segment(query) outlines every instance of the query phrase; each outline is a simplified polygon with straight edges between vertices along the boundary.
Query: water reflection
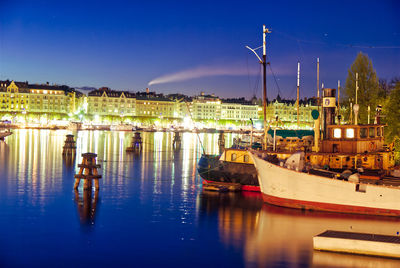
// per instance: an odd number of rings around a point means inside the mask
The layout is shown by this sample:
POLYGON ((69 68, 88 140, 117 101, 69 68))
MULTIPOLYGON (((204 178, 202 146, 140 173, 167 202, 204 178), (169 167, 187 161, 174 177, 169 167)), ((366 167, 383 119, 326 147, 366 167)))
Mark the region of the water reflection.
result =
MULTIPOLYGON (((164 187, 186 195, 190 189, 189 185, 196 182, 196 172, 195 168, 200 152, 197 148, 201 148, 198 138, 193 133, 183 133, 181 150, 173 150, 173 133, 141 133, 143 140, 143 152, 136 154, 130 154, 125 151, 133 136, 134 132, 86 131, 73 132, 65 130, 43 130, 19 129, 14 131, 12 135, 6 138, 6 142, 0 142, 0 172, 4 175, 0 176, 1 192, 7 192, 7 197, 20 196, 19 200, 24 203, 42 207, 66 189, 72 189, 73 177, 74 173, 78 171, 76 165, 82 161, 81 153, 92 152, 98 155, 98 163, 102 166, 101 171, 103 178, 100 182, 109 195, 113 196, 113 201, 120 202, 121 198, 127 198, 135 190, 130 186, 140 180, 141 195, 148 196, 147 187, 151 184, 154 193, 159 195, 164 187), (73 134, 76 139, 76 152, 75 157, 62 157, 62 148, 67 134, 73 134), (174 188, 176 178, 183 179, 178 188, 174 188)), ((208 145, 209 136, 203 136, 202 143, 208 145)), ((211 148, 209 153, 214 153, 211 148)))
POLYGON ((61 192, 62 186, 59 182, 62 175, 62 157, 61 159, 62 148, 65 131, 57 132, 46 130, 30 130, 22 129, 13 131, 13 135, 7 137, 6 143, 2 142, 0 148, 1 162, 0 171, 4 180, 0 182, 3 187, 7 188, 9 195, 15 195, 19 196, 21 201, 30 203, 36 205, 43 206, 47 202, 45 192, 50 190, 56 194, 61 192))
POLYGON ((254 235, 254 233, 258 228, 260 213, 263 202, 260 194, 256 193, 249 193, 245 192, 239 193, 221 193, 210 191, 203 191, 198 199, 200 211, 203 217, 207 218, 211 215, 216 214, 219 233, 221 239, 225 244, 234 246, 236 248, 241 248, 243 245, 243 241, 246 245, 248 237, 254 235))
MULTIPOLYGON (((332 230, 362 232, 382 234, 395 235, 400 228, 400 220, 393 218, 387 218, 331 213, 313 212, 282 208, 268 205, 264 205, 260 215, 260 219, 256 236, 251 237, 251 247, 247 248, 245 254, 250 262, 255 262, 262 265, 267 265, 279 263, 285 260, 291 264, 298 263, 307 265, 318 264, 318 259, 313 258, 314 254, 321 255, 320 252, 313 251, 312 244, 312 237, 326 230, 332 230), (256 250, 261 248, 268 249, 264 251, 256 250)), ((346 262, 342 263, 343 266, 352 266, 352 260, 361 258, 349 255, 346 262)), ((334 261, 325 263, 324 266, 331 266, 335 267, 338 264, 334 261)), ((326 256, 331 253, 325 253, 326 256)), ((396 261, 398 266, 400 263, 396 261)))
POLYGON ((76 155, 74 154, 67 154, 62 156, 63 160, 64 168, 65 166, 66 171, 69 171, 74 170, 75 162, 76 155))
MULTIPOLYGON (((9 154, 10 149, 9 146, 6 141, 4 141, 0 140, 0 159, 6 159, 6 158, 9 154)), ((0 170, 3 170, 4 173, 7 169, 6 161, 0 161, 0 170)))
POLYGON ((74 193, 74 199, 76 204, 79 217, 80 221, 83 226, 89 226, 94 225, 95 221, 96 211, 98 208, 99 195, 99 191, 91 191, 87 190, 85 191, 81 191, 75 190, 74 193))
MULTIPOLYGON (((292 215, 286 220, 262 208, 262 202, 259 194, 222 194, 201 192, 201 180, 196 171, 197 162, 202 152, 213 154, 218 153, 218 134, 202 134, 198 137, 192 133, 182 133, 181 150, 173 150, 173 133, 141 133, 144 149, 138 154, 127 153, 126 149, 131 143, 134 132, 89 131, 73 132, 62 130, 15 130, 13 135, 6 138, 6 143, 0 143, 0 237, 0 252, 12 263, 19 258, 14 255, 22 251, 31 253, 29 258, 24 255, 27 267, 31 260, 38 262, 52 256, 58 260, 72 255, 80 259, 84 253, 87 262, 102 262, 97 252, 108 252, 102 257, 112 260, 121 260, 121 266, 133 263, 140 258, 145 263, 154 256, 163 261, 174 259, 181 267, 199 256, 214 254, 214 259, 200 261, 202 266, 221 260, 223 255, 228 259, 220 261, 227 266, 263 266, 277 263, 321 263, 310 247, 304 250, 305 262, 287 249, 284 241, 268 241, 269 232, 279 232, 273 227, 300 217, 292 215), (96 152, 101 176, 99 192, 73 190, 74 174, 78 172, 77 164, 82 162, 82 153, 96 152), (67 134, 73 134, 76 139, 76 158, 62 158, 62 148, 67 134), (274 252, 276 247, 280 247, 277 256, 270 256, 267 252, 274 252), (115 241, 115 247, 111 248, 103 241, 115 241), (276 222, 270 227, 268 221, 276 222)), ((228 147, 234 135, 228 133, 226 139, 228 147)), ((297 240, 292 243, 306 247, 297 240)))
POLYGON ((228 246, 232 246, 238 249, 242 248, 246 266, 253 267, 296 267, 300 266, 307 267, 313 266, 318 267, 375 267, 379 266, 392 267, 400 267, 400 260, 392 259, 313 251, 312 237, 328 229, 333 230, 374 233, 378 234, 395 235, 400 231, 400 220, 396 218, 365 216, 335 213, 328 213, 296 210, 278 207, 262 203, 259 195, 248 196, 241 194, 223 194, 211 192, 203 192, 198 200, 203 217, 210 217, 216 213, 218 220, 218 227, 220 239, 228 246))

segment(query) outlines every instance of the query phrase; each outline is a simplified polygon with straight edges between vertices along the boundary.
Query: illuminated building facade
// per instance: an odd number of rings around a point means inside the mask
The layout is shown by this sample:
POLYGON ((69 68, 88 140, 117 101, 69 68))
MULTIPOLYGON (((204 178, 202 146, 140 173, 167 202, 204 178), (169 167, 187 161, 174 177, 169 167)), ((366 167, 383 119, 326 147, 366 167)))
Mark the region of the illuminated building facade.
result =
POLYGON ((148 92, 140 92, 136 93, 136 116, 148 117, 169 118, 177 118, 178 116, 176 111, 177 107, 177 102, 166 97, 161 94, 156 94, 153 92, 146 91, 148 92))
POLYGON ((191 116, 192 98, 182 94, 170 94, 166 96, 168 97, 167 98, 175 102, 174 111, 174 117, 179 118, 190 118, 191 116))
MULTIPOLYGON (((278 116, 278 120, 284 123, 297 123, 297 106, 295 100, 287 100, 281 99, 278 94, 278 98, 268 103, 267 112, 267 121, 274 121, 278 116)), ((299 105, 300 124, 312 124, 314 121, 311 115, 311 110, 318 109, 317 102, 316 98, 310 98, 308 99, 300 100, 299 105)), ((262 108, 261 111, 262 114, 262 108)))
POLYGON ((220 119, 221 115, 221 100, 217 97, 214 95, 206 95, 202 92, 200 96, 197 96, 193 98, 190 109, 192 117, 194 120, 198 119, 207 120, 211 119, 215 120, 220 119))
POLYGON ((238 99, 230 99, 222 100, 221 107, 221 114, 220 119, 231 120, 240 120, 244 121, 252 119, 257 119, 259 118, 258 113, 258 105, 253 105, 250 101, 246 101, 243 97, 238 99))
POLYGON ((97 90, 94 90, 88 93, 87 102, 87 114, 103 116, 121 116, 142 117, 165 118, 174 118, 178 117, 177 110, 177 101, 165 97, 161 94, 156 94, 147 90, 146 92, 140 92, 134 93, 126 91, 115 91, 105 87, 97 90))
POLYGON ((114 91, 104 87, 97 90, 92 91, 88 93, 87 102, 87 113, 92 115, 96 115, 107 116, 107 115, 114 116, 136 116, 136 101, 135 94, 127 91, 114 91))
POLYGON ((29 82, 16 82, 6 80, 8 81, 0 81, 0 112, 4 112, 25 113, 29 112, 40 113, 52 113, 67 114, 76 112, 82 104, 83 100, 83 94, 72 89, 67 86, 27 84, 29 82))
MULTIPOLYGON (((87 114, 93 116, 145 117, 156 118, 165 118, 203 120, 224 120, 245 121, 263 118, 263 112, 262 105, 255 100, 247 102, 244 98, 232 99, 221 99, 214 95, 206 95, 202 92, 199 96, 191 97, 181 94, 171 94, 166 96, 152 92, 148 89, 144 92, 115 91, 108 88, 102 88, 89 92, 86 98, 83 94, 67 86, 30 84, 25 82, 0 81, 0 112, 11 113, 34 113, 47 113, 71 115, 76 114, 85 108, 87 114), (87 106, 83 103, 85 99, 87 106)), ((268 103, 267 112, 267 118, 269 122, 274 121, 276 117, 285 124, 292 124, 297 121, 296 101, 281 99, 278 94, 278 98, 268 103)), ((313 123, 311 111, 317 108, 315 98, 300 100, 300 124, 309 125, 313 123)), ((83 113, 79 119, 83 119, 83 113)))

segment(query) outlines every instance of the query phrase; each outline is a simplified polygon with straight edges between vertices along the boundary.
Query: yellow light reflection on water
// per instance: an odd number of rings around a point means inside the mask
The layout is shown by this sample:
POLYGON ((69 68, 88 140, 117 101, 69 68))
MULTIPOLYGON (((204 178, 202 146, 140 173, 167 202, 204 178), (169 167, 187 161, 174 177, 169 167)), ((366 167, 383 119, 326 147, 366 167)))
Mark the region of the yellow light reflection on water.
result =
POLYGON ((183 150, 182 165, 182 187, 181 187, 183 191, 181 194, 186 195, 188 187, 189 170, 190 156, 190 149, 188 148, 192 148, 192 144, 194 143, 193 139, 193 135, 189 133, 185 133, 184 132, 182 142, 183 140, 182 146, 183 150))
POLYGON ((7 143, 8 155, 1 160, 7 162, 8 175, 10 176, 7 181, 8 187, 10 193, 14 192, 18 195, 25 198, 29 202, 35 205, 43 206, 47 201, 45 192, 50 191, 56 193, 61 191, 61 184, 55 182, 62 177, 62 159, 57 155, 61 153, 64 135, 60 132, 47 130, 17 129, 19 130, 13 130, 13 134, 6 141, 7 143))
MULTIPOLYGON (((125 138, 125 133, 121 131, 119 132, 118 133, 118 137, 119 143, 118 141, 118 146, 117 150, 119 158, 117 159, 119 160, 118 165, 118 170, 117 168, 118 174, 118 184, 121 185, 124 183, 124 177, 126 170, 127 172, 126 167, 129 167, 129 165, 126 165, 125 158, 125 148, 124 144, 125 138)), ((115 137, 117 138, 116 134, 115 137)))
POLYGON ((162 132, 156 132, 154 133, 153 150, 153 154, 154 160, 153 164, 154 168, 154 175, 153 173, 155 184, 154 182, 153 193, 160 193, 161 187, 161 170, 163 163, 162 164, 163 158, 163 139, 164 133, 162 132))
MULTIPOLYGON (((193 194, 196 189, 195 181, 197 177, 196 166, 202 151, 198 137, 193 133, 181 133, 181 150, 173 151, 173 133, 163 132, 142 132, 143 148, 142 152, 136 155, 132 154, 127 155, 126 148, 130 143, 134 133, 130 132, 94 131, 81 131, 73 132, 65 130, 43 130, 21 129, 15 131, 0 148, 0 157, 6 155, 7 163, 0 163, 0 167, 7 165, 7 172, 10 177, 7 181, 8 189, 15 191, 22 196, 29 196, 31 203, 45 204, 50 192, 53 197, 66 185, 71 184, 71 191, 74 179, 72 174, 80 169, 76 166, 82 162, 82 153, 92 152, 98 154, 97 161, 102 167, 98 170, 102 176, 100 183, 101 187, 106 187, 108 191, 113 193, 115 199, 121 198, 135 190, 145 197, 150 189, 152 193, 159 194, 166 190, 172 196, 176 191, 187 203, 189 194, 193 194), (76 154, 75 161, 67 165, 62 156, 62 148, 67 135, 71 133, 75 135, 76 145, 76 154), (133 189, 124 186, 130 183, 137 183, 139 188, 133 189), (71 177, 63 178, 65 171, 71 177), (139 168, 140 172, 132 169, 139 168), (66 171, 71 170, 71 175, 66 171)), ((200 134, 200 138, 208 152, 217 152, 216 134, 200 134)))

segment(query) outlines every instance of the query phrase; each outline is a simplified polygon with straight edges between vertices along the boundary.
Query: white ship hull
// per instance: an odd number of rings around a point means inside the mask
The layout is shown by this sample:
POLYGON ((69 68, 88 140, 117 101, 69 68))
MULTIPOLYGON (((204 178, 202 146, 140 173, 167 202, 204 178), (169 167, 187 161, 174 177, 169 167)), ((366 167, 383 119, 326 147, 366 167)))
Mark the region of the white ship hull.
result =
POLYGON ((379 215, 400 216, 400 188, 392 186, 381 186, 369 184, 365 184, 323 177, 289 169, 272 164, 251 153, 258 175, 259 182, 264 201, 271 204, 287 207, 316 210, 340 212, 379 215))

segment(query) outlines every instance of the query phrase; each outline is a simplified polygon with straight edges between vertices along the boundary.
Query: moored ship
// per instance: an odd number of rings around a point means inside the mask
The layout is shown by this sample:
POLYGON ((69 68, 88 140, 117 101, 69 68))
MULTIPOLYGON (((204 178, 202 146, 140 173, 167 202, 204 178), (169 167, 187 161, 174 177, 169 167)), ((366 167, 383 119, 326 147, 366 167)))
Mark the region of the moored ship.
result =
MULTIPOLYGON (((324 107, 325 117, 324 139, 317 145, 317 151, 306 154, 299 152, 294 154, 286 160, 281 160, 277 164, 263 159, 255 151, 251 152, 251 156, 254 162, 258 175, 261 191, 265 202, 285 207, 338 212, 394 216, 400 216, 400 178, 393 176, 395 166, 393 148, 384 144, 384 125, 379 123, 379 108, 375 120, 376 124, 355 125, 335 125, 334 116, 331 107, 324 107)), ((334 89, 324 89, 330 98, 334 97, 334 89)), ((355 116, 357 119, 357 109, 355 109, 355 116)))
MULTIPOLYGON (((216 182, 237 184, 237 183, 241 184, 241 190, 248 191, 254 191, 259 192, 260 190, 257 174, 254 164, 246 148, 239 146, 235 146, 232 148, 224 148, 222 155, 215 155, 203 154, 198 163, 198 170, 199 174, 203 179, 205 183, 216 182)), ((276 149, 274 152, 271 145, 269 150, 261 151, 260 152, 264 153, 264 157, 270 161, 276 161, 279 159, 286 159, 294 152, 298 150, 306 151, 311 150, 312 143, 312 139, 308 138, 311 136, 299 137, 293 137, 295 131, 288 131, 279 133, 285 137, 280 136, 276 141, 275 145, 276 149)), ((310 134, 310 132, 300 133, 303 134, 310 134)))
POLYGON ((280 206, 304 209, 327 211, 352 213, 393 216, 400 216, 400 179, 377 180, 367 179, 347 179, 332 174, 332 177, 313 174, 310 172, 304 172, 297 167, 294 170, 271 163, 260 158, 252 153, 252 157, 258 172, 260 187, 263 196, 263 200, 268 203, 280 206))

